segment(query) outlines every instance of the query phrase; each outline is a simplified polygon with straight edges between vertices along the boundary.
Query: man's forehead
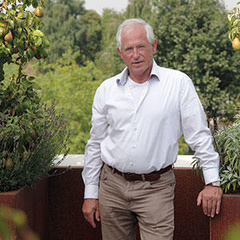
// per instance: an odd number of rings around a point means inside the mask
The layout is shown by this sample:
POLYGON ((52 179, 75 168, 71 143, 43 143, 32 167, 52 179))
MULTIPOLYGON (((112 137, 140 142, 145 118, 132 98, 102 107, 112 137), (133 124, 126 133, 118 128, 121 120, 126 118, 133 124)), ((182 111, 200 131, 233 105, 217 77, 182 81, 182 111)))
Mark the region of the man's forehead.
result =
POLYGON ((126 32, 138 30, 143 29, 145 32, 145 30, 144 26, 138 23, 131 23, 133 24, 124 27, 122 31, 122 34, 126 33, 126 32))

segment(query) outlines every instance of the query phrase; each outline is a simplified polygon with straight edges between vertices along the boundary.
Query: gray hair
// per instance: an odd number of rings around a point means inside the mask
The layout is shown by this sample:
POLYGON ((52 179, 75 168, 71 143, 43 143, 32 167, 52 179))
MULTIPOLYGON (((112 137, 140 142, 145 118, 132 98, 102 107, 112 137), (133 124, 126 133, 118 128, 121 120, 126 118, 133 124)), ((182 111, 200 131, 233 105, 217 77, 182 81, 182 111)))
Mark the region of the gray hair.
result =
POLYGON ((154 37, 153 29, 152 29, 151 25, 150 25, 145 21, 141 19, 135 18, 131 18, 133 19, 128 19, 123 22, 118 28, 116 36, 117 43, 117 47, 121 50, 121 36, 123 29, 124 29, 136 24, 140 24, 140 25, 144 26, 146 32, 147 38, 150 44, 152 44, 153 43, 155 38, 154 37))

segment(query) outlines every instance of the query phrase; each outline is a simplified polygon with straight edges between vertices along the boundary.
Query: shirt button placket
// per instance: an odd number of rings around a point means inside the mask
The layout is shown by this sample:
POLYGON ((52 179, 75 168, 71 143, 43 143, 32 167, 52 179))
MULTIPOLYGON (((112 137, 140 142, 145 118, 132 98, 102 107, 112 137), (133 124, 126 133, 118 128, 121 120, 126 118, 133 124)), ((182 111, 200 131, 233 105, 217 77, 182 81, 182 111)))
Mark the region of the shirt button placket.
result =
POLYGON ((138 131, 137 124, 137 110, 135 113, 133 124, 133 135, 132 148, 135 148, 137 144, 137 129, 138 131))

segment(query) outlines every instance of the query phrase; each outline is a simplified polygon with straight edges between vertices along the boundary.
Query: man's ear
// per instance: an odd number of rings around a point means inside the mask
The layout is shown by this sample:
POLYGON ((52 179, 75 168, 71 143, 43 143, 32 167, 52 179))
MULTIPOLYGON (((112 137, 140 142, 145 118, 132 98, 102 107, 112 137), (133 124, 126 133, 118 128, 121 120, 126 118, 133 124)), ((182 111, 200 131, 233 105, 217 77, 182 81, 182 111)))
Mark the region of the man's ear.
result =
POLYGON ((152 42, 153 55, 154 53, 155 55, 157 46, 157 41, 155 37, 153 44, 152 42))
POLYGON ((117 50, 120 55, 121 55, 121 51, 117 46, 117 50))
POLYGON ((121 57, 122 59, 122 52, 121 51, 117 46, 117 50, 121 57))

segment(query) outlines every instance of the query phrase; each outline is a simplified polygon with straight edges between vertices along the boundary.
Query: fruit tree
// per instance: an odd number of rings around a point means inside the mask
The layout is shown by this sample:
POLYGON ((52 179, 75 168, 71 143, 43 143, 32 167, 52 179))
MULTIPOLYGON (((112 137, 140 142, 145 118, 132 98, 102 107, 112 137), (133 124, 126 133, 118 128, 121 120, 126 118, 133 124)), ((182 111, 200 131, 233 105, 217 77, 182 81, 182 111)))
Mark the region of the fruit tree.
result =
POLYGON ((239 7, 238 8, 236 7, 228 14, 229 26, 230 31, 229 34, 229 39, 230 39, 232 43, 232 47, 237 50, 240 50, 240 2, 238 2, 239 7))
POLYGON ((0 2, 0 110, 0 192, 15 190, 31 185, 37 180, 49 172, 53 165, 53 159, 65 146, 65 142, 68 132, 65 121, 62 117, 55 114, 55 104, 50 109, 42 103, 37 91, 39 89, 33 77, 29 76, 24 73, 24 67, 27 62, 34 58, 38 59, 47 57, 47 49, 49 44, 42 31, 43 25, 41 18, 44 14, 43 10, 44 0, 5 0, 0 2), (4 72, 4 64, 17 64, 18 70, 9 78, 5 77, 4 72))
POLYGON ((0 56, 1 60, 0 67, 0 80, 3 80, 3 72, 2 67, 5 62, 14 63, 20 65, 20 71, 25 63, 35 57, 39 59, 47 56, 46 48, 49 46, 49 42, 45 38, 43 33, 41 30, 43 27, 43 23, 38 18, 43 16, 43 11, 42 7, 45 1, 41 0, 27 0, 23 1, 9 0, 4 0, 0 5, 0 56), (31 11, 32 7, 35 7, 35 12, 31 11))

